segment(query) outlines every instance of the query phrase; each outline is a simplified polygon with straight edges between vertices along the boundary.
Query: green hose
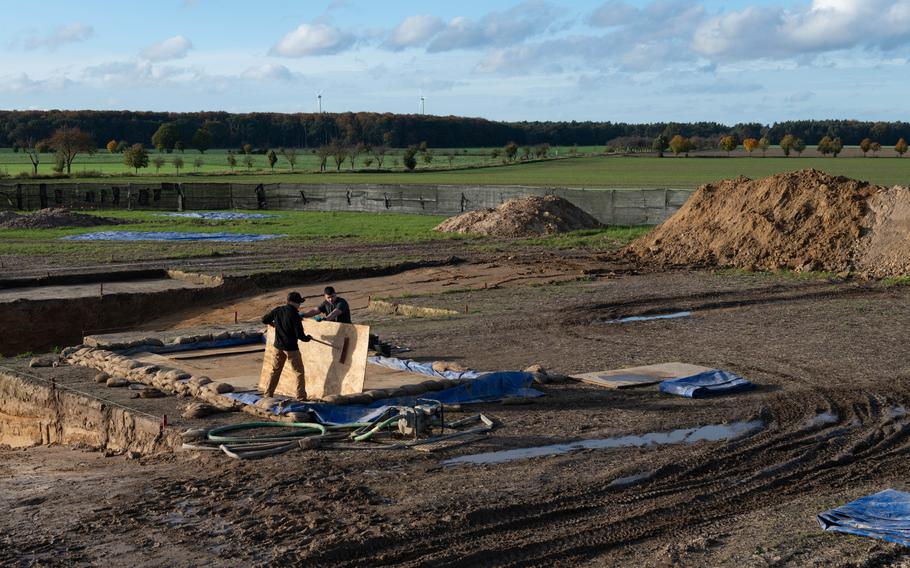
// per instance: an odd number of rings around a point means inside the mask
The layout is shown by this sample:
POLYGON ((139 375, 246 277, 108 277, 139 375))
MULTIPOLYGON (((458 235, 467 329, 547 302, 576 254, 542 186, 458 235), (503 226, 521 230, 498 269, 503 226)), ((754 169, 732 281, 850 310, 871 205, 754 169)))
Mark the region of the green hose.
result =
POLYGON ((312 423, 301 423, 295 422, 291 423, 271 422, 252 422, 219 427, 208 432, 208 440, 226 443, 236 443, 270 441, 276 441, 305 436, 314 433, 323 437, 326 433, 326 427, 320 424, 312 423), (225 436, 224 433, 235 431, 269 427, 288 428, 297 428, 299 432, 287 433, 276 436, 225 436))
POLYGON ((390 424, 399 420, 401 415, 396 415, 381 422, 376 423, 371 429, 364 433, 359 435, 355 435, 352 433, 352 439, 359 442, 370 439, 373 435, 390 424))

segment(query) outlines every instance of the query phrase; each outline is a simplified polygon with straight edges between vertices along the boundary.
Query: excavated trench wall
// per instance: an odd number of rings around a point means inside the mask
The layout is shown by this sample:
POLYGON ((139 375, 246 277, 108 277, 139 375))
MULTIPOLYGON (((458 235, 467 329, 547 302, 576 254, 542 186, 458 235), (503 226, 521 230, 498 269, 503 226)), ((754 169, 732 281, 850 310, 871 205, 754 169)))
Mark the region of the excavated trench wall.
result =
MULTIPOLYGON (((152 317, 160 317, 192 305, 219 305, 227 300, 286 285, 290 282, 316 282, 388 275, 419 268, 449 265, 461 262, 455 258, 449 259, 399 263, 387 266, 327 270, 313 269, 274 272, 242 277, 215 277, 171 271, 158 271, 157 275, 202 284, 206 287, 181 288, 150 292, 122 293, 62 299, 54 298, 35 300, 21 299, 0 303, 0 319, 6 330, 0 336, 0 354, 14 355, 26 352, 44 352, 54 348, 80 344, 85 334, 121 330, 140 326, 152 317)), ((35 279, 0 280, 0 287, 22 287, 64 283, 79 284, 82 277, 92 282, 99 282, 97 275, 57 276, 35 279)), ((141 271, 142 277, 154 276, 148 271, 141 271)))
POLYGON ((494 207, 510 199, 529 196, 556 195, 566 199, 604 223, 610 225, 654 225, 662 222, 683 205, 693 190, 681 189, 598 189, 515 186, 408 185, 360 184, 311 184, 165 183, 106 184, 102 183, 30 183, 0 185, 0 208, 27 210, 58 206, 65 206, 76 209, 133 209, 170 211, 236 209, 385 212, 443 215, 452 216, 471 210, 494 207))
POLYGON ((168 451, 180 445, 174 432, 162 431, 159 421, 106 403, 97 399, 23 377, 0 369, 0 444, 16 447, 57 444, 112 450, 118 452, 130 450, 145 454, 168 451))

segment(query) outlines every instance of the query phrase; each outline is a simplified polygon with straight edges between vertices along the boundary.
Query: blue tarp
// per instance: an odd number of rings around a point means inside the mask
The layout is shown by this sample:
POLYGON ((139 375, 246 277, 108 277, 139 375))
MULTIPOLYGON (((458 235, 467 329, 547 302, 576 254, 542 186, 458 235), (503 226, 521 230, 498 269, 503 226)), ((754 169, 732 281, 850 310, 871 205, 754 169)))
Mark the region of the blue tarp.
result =
POLYGON ((277 215, 272 214, 250 213, 224 212, 192 212, 190 213, 168 213, 158 214, 159 216, 176 217, 209 220, 221 220, 226 221, 233 220, 258 219, 276 217, 277 215))
POLYGON ((910 547, 910 493, 887 489, 878 493, 860 498, 844 505, 817 515, 817 521, 824 530, 840 532, 875 538, 910 547))
POLYGON ((668 380, 661 382, 659 388, 660 392, 692 398, 697 398, 742 392, 753 389, 755 385, 746 379, 730 372, 714 369, 691 376, 668 380))
POLYGON ((481 376, 483 373, 471 370, 459 371, 447 371, 439 372, 434 370, 431 362, 420 362, 412 360, 378 356, 372 356, 367 359, 369 363, 383 366, 388 368, 421 374, 436 378, 455 379, 475 379, 481 376))
MULTIPOLYGON (((530 373, 505 371, 489 373, 471 382, 439 391, 426 393, 421 395, 386 399, 367 405, 336 405, 324 403, 289 401, 280 408, 277 405, 270 410, 275 414, 293 412, 312 411, 319 422, 326 424, 340 424, 356 422, 367 422, 379 416, 390 406, 413 406, 419 398, 428 398, 448 404, 457 404, 498 401, 504 398, 530 398, 543 396, 543 393, 530 387, 534 378, 530 373)), ((247 392, 245 393, 231 393, 224 395, 246 404, 254 404, 263 397, 257 393, 247 392)))
POLYGON ((208 233, 186 232, 145 232, 123 231, 103 231, 62 237, 63 240, 80 241, 207 241, 230 242, 252 242, 283 237, 287 235, 275 234, 241 234, 218 232, 208 233))

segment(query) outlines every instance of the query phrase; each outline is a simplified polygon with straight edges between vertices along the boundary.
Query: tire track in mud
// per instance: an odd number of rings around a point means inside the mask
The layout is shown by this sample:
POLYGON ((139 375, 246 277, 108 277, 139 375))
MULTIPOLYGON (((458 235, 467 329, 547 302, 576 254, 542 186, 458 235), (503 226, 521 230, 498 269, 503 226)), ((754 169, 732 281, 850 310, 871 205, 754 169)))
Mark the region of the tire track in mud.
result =
MULTIPOLYGON (((745 439, 699 449, 679 463, 661 467, 647 481, 621 489, 593 485, 546 501, 478 509, 454 526, 410 531, 398 537, 383 537, 344 545, 299 559, 303 561, 352 565, 365 562, 387 565, 454 565, 477 564, 512 566, 545 565, 592 557, 613 547, 656 537, 731 517, 772 504, 776 497, 836 485, 838 481, 873 470, 879 473, 901 471, 910 448, 908 416, 892 414, 891 409, 906 402, 901 392, 845 391, 831 388, 801 391, 796 397, 782 393, 768 401, 765 430, 745 439), (819 421, 817 415, 827 412, 838 416, 819 421)), ((814 386, 811 382, 791 375, 786 379, 814 386)))

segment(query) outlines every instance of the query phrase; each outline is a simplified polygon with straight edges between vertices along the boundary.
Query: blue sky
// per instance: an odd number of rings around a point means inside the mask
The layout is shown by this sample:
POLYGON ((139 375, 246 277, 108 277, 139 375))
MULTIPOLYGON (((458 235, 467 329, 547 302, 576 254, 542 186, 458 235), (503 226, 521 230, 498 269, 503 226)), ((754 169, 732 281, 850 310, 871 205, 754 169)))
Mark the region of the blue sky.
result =
POLYGON ((805 118, 852 118, 864 120, 908 120, 906 94, 910 85, 910 0, 711 1, 707 0, 556 0, 427 2, 346 0, 249 2, 205 0, 164 0, 143 3, 79 2, 47 0, 8 11, 0 35, 0 109, 111 109, 189 111, 203 110, 313 112, 320 91, 327 111, 417 112, 422 94, 429 114, 477 116, 500 120, 560 120, 769 122, 805 118))

